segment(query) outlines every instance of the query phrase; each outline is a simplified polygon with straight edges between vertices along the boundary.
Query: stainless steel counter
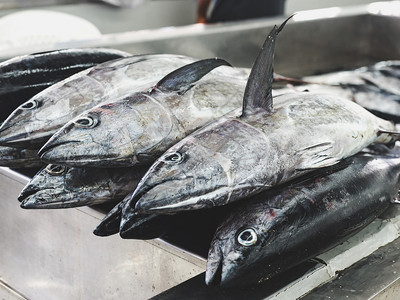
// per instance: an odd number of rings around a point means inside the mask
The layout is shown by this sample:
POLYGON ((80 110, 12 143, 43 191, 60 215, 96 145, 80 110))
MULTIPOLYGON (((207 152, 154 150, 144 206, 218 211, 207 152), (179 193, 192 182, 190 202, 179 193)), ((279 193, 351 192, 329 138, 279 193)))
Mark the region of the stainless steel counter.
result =
POLYGON ((148 298, 200 273, 205 270, 205 260, 159 240, 149 241, 122 240, 119 236, 100 238, 93 235, 92 231, 105 214, 87 207, 79 209, 45 210, 26 211, 20 208, 16 197, 29 179, 7 168, 0 168, 0 210, 2 214, 0 221, 0 280, 22 295, 32 299, 143 299, 148 298))

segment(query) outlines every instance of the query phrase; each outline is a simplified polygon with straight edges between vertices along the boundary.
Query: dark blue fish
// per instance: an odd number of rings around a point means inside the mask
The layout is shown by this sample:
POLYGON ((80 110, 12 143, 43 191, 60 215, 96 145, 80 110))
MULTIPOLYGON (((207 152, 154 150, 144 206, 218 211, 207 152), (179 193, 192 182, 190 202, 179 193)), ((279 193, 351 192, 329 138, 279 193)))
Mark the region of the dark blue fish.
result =
POLYGON ((216 232, 209 251, 205 283, 226 285, 253 284, 266 280, 277 274, 317 255, 339 244, 363 228, 383 212, 396 197, 400 186, 400 158, 365 154, 353 157, 332 168, 322 169, 308 179, 300 180, 285 187, 264 192, 242 203, 238 203, 236 208, 219 227, 216 232), (337 167, 345 167, 337 171, 337 167))

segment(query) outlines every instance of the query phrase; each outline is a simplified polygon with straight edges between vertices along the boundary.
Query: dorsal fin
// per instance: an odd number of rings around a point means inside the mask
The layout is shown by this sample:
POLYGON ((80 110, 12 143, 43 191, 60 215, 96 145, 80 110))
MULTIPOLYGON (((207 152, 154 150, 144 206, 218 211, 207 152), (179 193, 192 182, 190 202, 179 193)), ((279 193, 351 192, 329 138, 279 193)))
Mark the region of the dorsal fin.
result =
POLYGON ((254 63, 247 83, 244 95, 242 113, 242 117, 246 117, 251 111, 261 108, 270 113, 272 113, 273 106, 272 99, 272 87, 274 70, 273 72, 273 60, 276 37, 291 17, 288 17, 278 28, 276 24, 269 34, 264 43, 254 63))
POLYGON ((217 67, 224 65, 231 66, 228 62, 222 59, 217 58, 208 59, 200 60, 177 69, 167 75, 158 82, 152 89, 152 93, 158 90, 165 92, 175 91, 182 94, 192 87, 193 83, 199 80, 204 76, 217 67))

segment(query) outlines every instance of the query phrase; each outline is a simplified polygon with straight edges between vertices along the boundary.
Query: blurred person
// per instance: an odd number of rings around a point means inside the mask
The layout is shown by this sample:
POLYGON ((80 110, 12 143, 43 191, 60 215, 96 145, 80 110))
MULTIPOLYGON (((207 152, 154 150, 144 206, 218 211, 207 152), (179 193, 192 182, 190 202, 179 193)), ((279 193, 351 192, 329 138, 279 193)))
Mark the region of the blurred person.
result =
POLYGON ((230 21, 267 17, 271 16, 282 15, 284 11, 285 0, 198 0, 197 11, 197 23, 210 23, 230 21))

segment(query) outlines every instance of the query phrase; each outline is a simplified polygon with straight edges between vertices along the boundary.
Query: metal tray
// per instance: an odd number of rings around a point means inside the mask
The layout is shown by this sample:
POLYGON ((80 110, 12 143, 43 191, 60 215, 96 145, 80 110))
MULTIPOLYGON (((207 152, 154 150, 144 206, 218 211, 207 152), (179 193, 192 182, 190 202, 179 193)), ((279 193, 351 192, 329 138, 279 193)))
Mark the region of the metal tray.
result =
MULTIPOLYGON (((236 298, 243 295, 229 295, 229 292, 206 288, 203 282, 206 259, 193 253, 190 247, 185 248, 160 240, 145 241, 123 240, 116 236, 101 238, 93 235, 92 231, 104 215, 104 211, 87 207, 77 209, 25 211, 19 208, 17 196, 29 178, 6 168, 0 168, 0 209, 2 213, 0 224, 1 249, 0 254, 0 285, 8 286, 24 297, 31 299, 145 299, 159 294, 160 299, 192 294, 200 299, 217 298, 236 298)), ((372 6, 364 6, 332 9, 299 14, 291 21, 280 35, 277 43, 275 71, 284 75, 306 75, 346 68, 351 68, 387 59, 400 59, 400 41, 396 38, 400 31, 400 19, 393 15, 395 2, 372 6), (390 14, 381 14, 387 10, 390 14)), ((94 41, 84 41, 63 46, 107 46, 135 53, 171 53, 184 54, 200 58, 216 56, 226 58, 234 65, 250 67, 271 26, 282 22, 284 18, 274 18, 215 25, 197 25, 107 34, 94 41)), ((268 297, 280 299, 300 297, 312 291, 316 287, 336 277, 337 273, 384 245, 396 240, 399 235, 400 221, 396 216, 385 220, 379 219, 349 241, 319 257, 318 262, 303 266, 289 277, 282 278, 257 290, 245 291, 246 298, 260 299, 268 297)))

